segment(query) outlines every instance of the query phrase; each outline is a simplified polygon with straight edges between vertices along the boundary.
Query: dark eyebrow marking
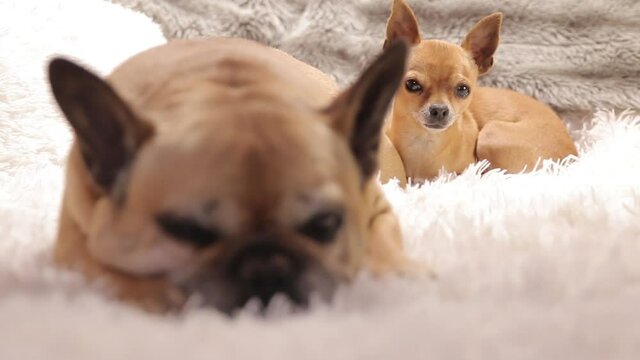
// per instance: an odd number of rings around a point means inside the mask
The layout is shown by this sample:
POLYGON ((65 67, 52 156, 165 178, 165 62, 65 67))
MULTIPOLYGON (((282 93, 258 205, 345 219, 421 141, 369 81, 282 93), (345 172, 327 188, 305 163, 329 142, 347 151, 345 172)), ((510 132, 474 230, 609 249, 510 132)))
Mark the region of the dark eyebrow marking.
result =
POLYGON ((193 245, 197 247, 204 247, 214 244, 220 237, 220 232, 191 218, 171 213, 162 213, 156 216, 156 221, 160 228, 168 235, 176 239, 193 245))

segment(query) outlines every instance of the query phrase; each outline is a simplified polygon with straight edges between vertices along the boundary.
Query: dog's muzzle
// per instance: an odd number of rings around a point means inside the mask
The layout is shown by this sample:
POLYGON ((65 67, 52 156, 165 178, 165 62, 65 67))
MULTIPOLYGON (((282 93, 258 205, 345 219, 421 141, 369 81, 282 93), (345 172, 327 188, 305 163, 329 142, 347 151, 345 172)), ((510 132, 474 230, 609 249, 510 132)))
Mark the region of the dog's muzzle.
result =
POLYGON ((308 305, 310 296, 319 296, 320 299, 329 300, 340 280, 333 276, 323 264, 302 253, 298 253, 282 244, 276 239, 261 239, 233 251, 223 260, 198 266, 197 270, 173 278, 174 283, 185 291, 189 296, 194 295, 194 303, 206 306, 212 306, 223 312, 231 315, 237 310, 242 308, 250 301, 257 300, 262 310, 266 309, 274 296, 282 296, 288 299, 295 308, 303 308, 308 305))
POLYGON ((452 124, 453 114, 451 110, 448 105, 442 104, 433 104, 422 110, 420 112, 421 121, 427 128, 435 130, 443 130, 447 128, 452 124))
POLYGON ((297 285, 304 265, 300 258, 288 250, 274 243, 265 242, 250 246, 240 251, 231 262, 228 269, 229 280, 237 284, 246 298, 258 298, 262 304, 266 306, 274 295, 279 294, 285 295, 297 304, 306 303, 306 296, 300 292, 297 285))

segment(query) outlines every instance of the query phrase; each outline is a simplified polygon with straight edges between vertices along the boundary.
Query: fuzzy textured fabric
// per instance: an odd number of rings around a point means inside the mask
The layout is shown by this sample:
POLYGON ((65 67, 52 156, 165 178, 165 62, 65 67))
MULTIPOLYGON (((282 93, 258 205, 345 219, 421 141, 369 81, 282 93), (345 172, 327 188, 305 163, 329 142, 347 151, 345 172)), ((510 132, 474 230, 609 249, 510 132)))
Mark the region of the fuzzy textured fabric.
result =
MULTIPOLYGON (((428 278, 372 280, 363 274, 353 285, 340 288, 331 304, 315 304, 309 311, 291 315, 285 301, 275 300, 264 319, 249 308, 231 320, 210 309, 192 309, 177 317, 152 316, 109 299, 97 286, 88 286, 78 275, 54 268, 50 260, 62 187, 64 159, 72 136, 51 100, 44 75, 45 61, 54 52, 74 56, 103 74, 134 53, 164 41, 161 30, 146 17, 102 0, 0 0, 0 225, 0 360, 66 359, 370 359, 638 359, 640 347, 640 115, 599 111, 574 134, 579 140, 580 159, 570 164, 547 164, 541 172, 510 176, 496 171, 480 176, 481 163, 456 177, 446 175, 419 188, 403 190, 391 183, 384 188, 401 219, 409 254, 431 264, 439 276, 435 279, 428 278)), ((359 21, 384 20, 383 6, 369 4, 370 18, 354 21, 354 34, 328 33, 325 41, 351 54, 363 62, 381 39, 353 47, 359 21)), ((278 11, 261 13, 227 4, 227 8, 257 22, 247 22, 246 31, 280 33, 268 24, 278 11)), ((310 42, 308 52, 327 70, 340 74, 356 70, 354 62, 337 61, 310 42)), ((601 80, 591 76, 574 88, 563 88, 564 101, 591 95, 579 92, 601 80)), ((299 18, 308 17, 298 35, 320 23, 311 9, 281 24, 292 27, 299 18)), ((603 103, 615 107, 637 107, 637 94, 613 90, 620 103, 603 103)), ((606 50, 584 55, 584 61, 608 56, 606 50)), ((255 1, 256 10, 269 4, 283 6, 281 2, 255 1)), ((557 77, 574 74, 578 71, 568 65, 557 77)), ((336 1, 333 16, 347 20, 336 1)), ((491 10, 483 5, 467 8, 481 14, 491 10)), ((174 16, 186 19, 189 13, 178 12, 174 16)), ((458 14, 464 14, 467 7, 460 5, 458 14)), ((572 11, 582 14, 578 2, 572 11)), ((438 1, 416 7, 425 9, 438 1)))
MULTIPOLYGON (((505 17, 494 69, 481 80, 484 85, 509 88, 531 95, 552 106, 571 124, 586 119, 598 108, 615 109, 640 108, 640 0, 542 0, 534 1, 512 0, 407 0, 417 16, 423 37, 440 39, 459 43, 475 22, 495 11, 502 11, 505 17)), ((167 38, 187 38, 205 36, 233 36, 253 39, 281 49, 333 75, 340 84, 346 85, 382 47, 386 21, 389 15, 392 0, 182 0, 113 0, 148 14, 160 24, 167 38)))

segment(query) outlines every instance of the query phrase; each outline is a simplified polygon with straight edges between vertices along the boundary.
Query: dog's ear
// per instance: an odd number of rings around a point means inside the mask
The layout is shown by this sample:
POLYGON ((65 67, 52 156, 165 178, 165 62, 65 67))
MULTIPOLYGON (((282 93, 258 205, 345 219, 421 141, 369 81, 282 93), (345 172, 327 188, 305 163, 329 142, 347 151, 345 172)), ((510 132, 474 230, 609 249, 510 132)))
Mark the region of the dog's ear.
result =
POLYGON ((75 132, 82 157, 95 183, 106 193, 110 193, 120 175, 132 161, 138 149, 153 133, 153 128, 147 123, 138 119, 110 85, 96 75, 68 60, 57 58, 49 63, 49 79, 54 97, 65 116, 75 132))
POLYGON ((411 8, 406 4, 405 0, 394 0, 392 7, 391 14, 387 22, 386 37, 383 47, 384 49, 393 41, 399 38, 405 39, 410 45, 416 45, 420 43, 421 39, 417 20, 411 8))
POLYGON ((499 42, 500 30, 503 16, 502 13, 497 12, 486 17, 481 20, 472 28, 463 41, 461 46, 471 54, 479 70, 479 74, 485 74, 493 65, 493 56, 498 46, 499 42))
POLYGON ((378 169, 377 158, 382 128, 387 111, 404 75, 408 46, 404 40, 396 40, 390 44, 376 60, 365 70, 351 87, 341 93, 326 110, 331 118, 333 128, 347 139, 364 179, 368 179, 378 169))

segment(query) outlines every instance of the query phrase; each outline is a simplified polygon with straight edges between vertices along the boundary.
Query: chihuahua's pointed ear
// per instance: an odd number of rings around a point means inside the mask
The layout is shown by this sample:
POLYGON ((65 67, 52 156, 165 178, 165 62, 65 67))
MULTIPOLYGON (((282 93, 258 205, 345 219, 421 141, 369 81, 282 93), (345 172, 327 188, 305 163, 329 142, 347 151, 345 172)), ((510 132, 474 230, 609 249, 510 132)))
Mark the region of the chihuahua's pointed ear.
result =
POLYGON ((363 179, 367 181, 378 169, 377 158, 382 128, 387 111, 404 75, 408 46, 404 40, 395 40, 384 51, 360 76, 352 86, 340 94, 326 110, 331 118, 333 128, 347 139, 353 154, 359 166, 363 179))
POLYGON ((466 36, 462 43, 462 47, 471 54, 479 70, 479 74, 485 74, 493 65, 493 56, 498 47, 499 41, 500 31, 503 15, 498 12, 485 17, 476 24, 474 26, 466 36))
POLYGON ((409 44, 414 45, 419 44, 421 40, 418 23, 416 17, 410 7, 406 4, 405 0, 394 0, 392 7, 391 14, 387 22, 386 37, 383 49, 384 49, 393 41, 399 38, 405 39, 409 44))
POLYGON ((97 76, 72 62, 64 59, 56 58, 49 63, 49 79, 54 97, 74 131, 82 157, 93 179, 102 191, 110 193, 120 175, 130 164, 139 148, 153 133, 153 128, 148 124, 138 119, 126 104, 106 82, 97 76))

